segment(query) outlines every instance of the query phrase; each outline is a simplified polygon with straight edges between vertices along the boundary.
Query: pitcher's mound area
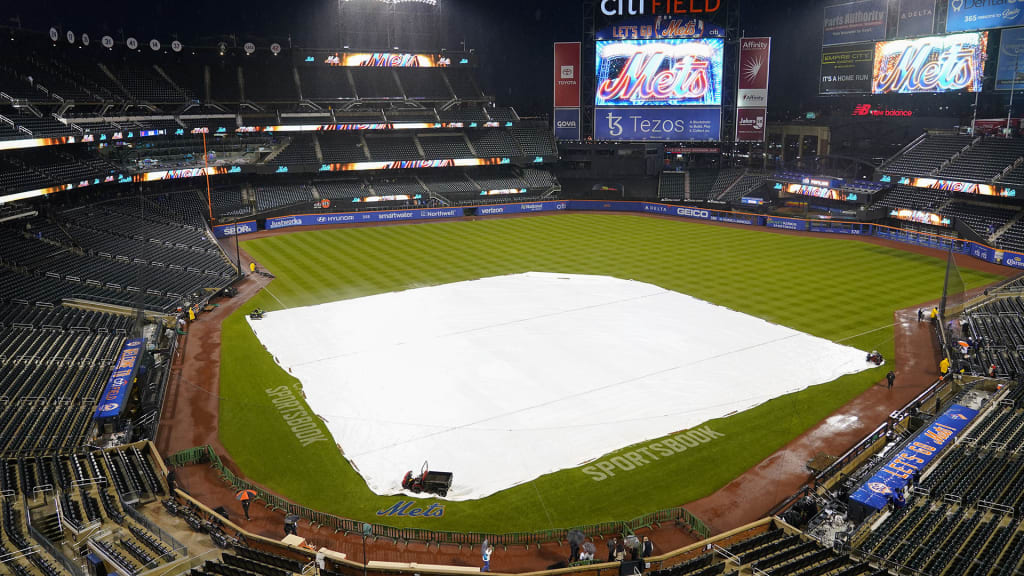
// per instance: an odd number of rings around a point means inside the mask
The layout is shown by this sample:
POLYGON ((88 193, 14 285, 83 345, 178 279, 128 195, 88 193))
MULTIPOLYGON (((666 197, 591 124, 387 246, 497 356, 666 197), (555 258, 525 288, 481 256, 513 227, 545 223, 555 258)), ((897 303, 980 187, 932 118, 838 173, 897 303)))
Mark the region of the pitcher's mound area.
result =
POLYGON ((553 471, 575 466, 631 444, 664 436, 795 391, 869 368, 863 352, 649 284, 598 276, 527 273, 404 291, 270 313, 250 324, 270 353, 302 383, 310 408, 326 420, 330 432, 376 494, 398 494, 403 474, 429 460, 430 468, 455 473, 449 500, 477 499, 553 471))

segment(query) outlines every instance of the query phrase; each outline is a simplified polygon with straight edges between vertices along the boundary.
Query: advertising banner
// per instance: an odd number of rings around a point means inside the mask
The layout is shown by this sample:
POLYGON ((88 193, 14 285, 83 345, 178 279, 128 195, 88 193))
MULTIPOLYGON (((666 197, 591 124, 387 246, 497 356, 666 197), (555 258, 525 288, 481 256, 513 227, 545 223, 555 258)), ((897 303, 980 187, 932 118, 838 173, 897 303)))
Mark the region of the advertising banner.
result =
POLYGON ((596 108, 595 113, 595 139, 607 141, 718 141, 720 137, 721 112, 719 108, 596 108))
POLYGON ((993 262, 995 252, 993 249, 983 245, 972 242, 971 241, 968 253, 975 258, 981 260, 988 262, 993 262))
POLYGON ((1016 192, 1014 188, 1004 187, 999 187, 989 184, 984 184, 936 179, 934 178, 910 178, 905 182, 901 180, 900 184, 905 184, 916 187, 947 191, 948 192, 964 194, 974 194, 986 196, 1011 197, 1016 197, 1016 192))
POLYGON ((434 67, 450 65, 450 59, 442 55, 380 52, 372 53, 335 53, 325 57, 323 63, 332 66, 357 67, 434 67))
POLYGON ((862 0, 854 2, 827 6, 824 9, 824 19, 823 46, 863 42, 878 41, 885 39, 888 11, 887 0, 862 0))
POLYGON ((995 90, 1019 90, 1024 88, 1024 44, 1024 28, 1014 28, 1002 31, 999 46, 995 84, 995 90))
POLYGON ((126 341, 113 366, 113 370, 98 402, 93 418, 100 419, 119 416, 123 410, 125 401, 131 388, 135 372, 139 362, 145 339, 133 339, 126 341))
POLYGON ((556 139, 562 141, 564 140, 577 141, 581 140, 580 112, 580 108, 560 108, 554 110, 554 134, 556 139))
POLYGON ((765 223, 766 227, 778 229, 800 231, 807 231, 807 222, 804 220, 779 217, 770 216, 766 218, 765 223))
POLYGON ((771 37, 767 37, 741 38, 739 59, 740 65, 740 75, 738 85, 737 108, 766 108, 768 97, 771 37))
POLYGON ((658 14, 659 15, 634 17, 597 30, 595 34, 596 40, 655 40, 689 38, 725 38, 724 28, 695 17, 658 14))
POLYGON ((595 105, 600 106, 720 106, 722 94, 724 41, 719 38, 673 39, 655 41, 597 41, 596 46, 596 90, 595 105))
POLYGON ((1014 0, 949 0, 946 18, 946 33, 1018 26, 1024 25, 1024 10, 1015 4, 1014 0))
POLYGON ((899 18, 897 24, 897 38, 903 38, 930 35, 934 33, 935 5, 937 0, 899 0, 899 18))
POLYGON ((738 142, 761 142, 765 140, 766 130, 766 108, 737 108, 737 114, 735 140, 738 142))
POLYGON ((987 58, 987 33, 965 33, 876 43, 872 82, 872 94, 905 93, 938 93, 964 90, 970 92, 981 92, 984 64, 987 58))
POLYGON ((948 218, 938 214, 924 211, 908 209, 892 209, 889 215, 892 218, 906 221, 943 227, 950 227, 952 224, 948 218))
POLYGON ((915 473, 922 470, 946 447, 954 443, 956 435, 968 426, 979 411, 959 405, 954 405, 924 429, 911 443, 907 445, 881 469, 851 495, 852 499, 877 510, 884 508, 887 504, 889 497, 895 497, 895 493, 905 488, 915 473))
POLYGON ((395 221, 442 218, 451 218, 463 216, 463 208, 444 208, 442 209, 423 209, 371 212, 324 214, 310 214, 271 218, 267 219, 265 225, 266 230, 272 230, 290 227, 323 225, 365 222, 391 222, 395 221))
POLYGON ((820 73, 819 94, 838 94, 869 93, 871 89, 871 81, 875 50, 874 44, 859 44, 853 45, 822 47, 820 73))
POLYGON ((581 43, 577 42, 560 43, 554 43, 554 108, 580 108, 581 52, 581 43))
MULTIPOLYGON (((694 207, 668 205, 643 202, 638 209, 634 208, 631 210, 649 213, 660 214, 702 220, 749 225, 763 225, 762 217, 751 214, 740 214, 694 207)), ((638 204, 636 203, 620 202, 614 204, 638 204)), ((575 203, 571 202, 570 209, 575 209, 575 203)), ((621 210, 626 210, 629 208, 615 208, 621 210)))
POLYGON ((545 202, 537 202, 517 204, 512 204, 481 206, 475 209, 475 214, 480 216, 510 214, 543 212, 554 211, 559 211, 568 209, 568 203, 564 201, 547 201, 545 202))
POLYGON ((248 221, 237 223, 213 226, 213 233, 216 238, 224 238, 233 236, 253 233, 257 232, 257 225, 256 221, 248 221))

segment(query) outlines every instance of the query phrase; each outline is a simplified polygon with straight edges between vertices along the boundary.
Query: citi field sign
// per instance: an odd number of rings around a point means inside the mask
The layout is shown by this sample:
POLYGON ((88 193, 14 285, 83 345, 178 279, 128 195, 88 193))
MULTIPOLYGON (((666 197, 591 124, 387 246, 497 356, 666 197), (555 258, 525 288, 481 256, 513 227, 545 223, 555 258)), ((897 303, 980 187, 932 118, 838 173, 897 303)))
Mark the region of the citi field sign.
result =
POLYGON ((722 0, 600 0, 600 10, 606 16, 671 15, 698 14, 706 14, 718 11, 722 0))

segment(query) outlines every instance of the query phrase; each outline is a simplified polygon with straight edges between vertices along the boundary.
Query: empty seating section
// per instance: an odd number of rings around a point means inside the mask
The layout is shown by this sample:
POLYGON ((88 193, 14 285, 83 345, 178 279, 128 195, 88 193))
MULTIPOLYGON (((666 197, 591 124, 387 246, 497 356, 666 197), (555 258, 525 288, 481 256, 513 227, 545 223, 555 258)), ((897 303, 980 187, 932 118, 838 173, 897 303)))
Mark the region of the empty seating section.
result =
POLYGON ((357 97, 361 99, 400 99, 405 97, 398 84, 394 71, 390 68, 352 68, 348 70, 351 75, 357 97))
POLYGON ((370 160, 366 146, 358 134, 348 133, 341 133, 337 134, 326 134, 318 135, 324 163, 344 163, 365 162, 370 160))
POLYGON ((256 212, 262 212, 285 206, 305 203, 311 207, 313 200, 313 192, 307 185, 293 185, 289 186, 279 185, 257 185, 252 188, 256 212))
POLYGON ((386 196, 405 195, 411 198, 417 195, 421 195, 426 192, 416 179, 390 177, 392 178, 384 178, 371 181, 369 185, 375 196, 386 196))
POLYGON ((327 68, 315 67, 305 67, 300 69, 300 77, 303 97, 316 101, 327 101, 350 100, 355 98, 355 91, 347 73, 346 69, 331 67, 327 68))
POLYGON ((758 191, 768 178, 768 173, 749 171, 742 176, 726 191, 718 198, 719 200, 733 202, 758 191))
POLYGON ((290 142, 274 157, 271 163, 279 165, 314 165, 319 163, 316 152, 312 134, 297 134, 291 138, 290 142))
POLYGON ((767 530, 751 535, 742 534, 724 538, 715 543, 713 550, 703 549, 693 551, 676 564, 650 571, 651 576, 715 576, 726 573, 728 567, 731 571, 726 574, 768 574, 809 576, 836 575, 854 576, 872 571, 867 563, 855 561, 846 555, 836 553, 815 541, 769 526, 767 530))
POLYGON ((972 182, 989 182, 998 176, 1024 154, 1024 140, 1020 139, 990 138, 983 138, 938 172, 938 176, 948 179, 972 182))
POLYGON ((362 179, 347 179, 345 180, 336 180, 318 181, 314 184, 321 198, 325 198, 333 200, 348 199, 363 197, 368 195, 368 191, 365 183, 362 179))
POLYGON ((679 201, 685 198, 686 192, 686 172, 663 172, 660 177, 659 188, 659 199, 670 201, 679 201))
POLYGON ((211 190, 209 198, 212 208, 213 214, 217 217, 236 217, 251 214, 251 209, 249 205, 243 202, 241 188, 233 186, 228 186, 224 187, 218 187, 211 190))
POLYGON ((404 94, 410 99, 417 100, 438 100, 445 101, 453 99, 453 95, 446 82, 441 68, 410 68, 408 69, 398 70, 398 79, 402 86, 404 94))
POLYGON ((968 205, 955 202, 948 205, 941 210, 942 215, 959 220, 968 226, 982 237, 987 239, 1010 220, 1016 214, 1016 209, 1012 209, 974 205, 968 205))
POLYGON ((416 142, 411 135, 403 135, 399 134, 384 136, 371 135, 367 134, 364 140, 373 160, 384 161, 419 160, 423 158, 416 146, 416 142))
POLYGON ((526 188, 525 182, 514 174, 501 171, 484 171, 471 174, 472 180, 479 184, 481 190, 491 191, 496 190, 517 190, 526 188))
POLYGON ((477 84, 474 75, 474 70, 463 68, 448 68, 444 73, 453 92, 456 98, 463 100, 474 100, 481 99, 483 95, 477 84))
POLYGON ((485 130, 481 131, 469 131, 468 136, 479 158, 508 157, 519 156, 515 142, 509 133, 503 130, 485 130))
MULTIPOLYGON (((0 389, 3 393, 0 403, 0 454, 40 454, 54 451, 73 450, 83 442, 90 426, 97 401, 111 370, 110 366, 124 342, 126 321, 86 315, 73 310, 55 308, 47 311, 46 320, 55 324, 38 327, 34 322, 13 324, 0 328, 0 389)), ((38 312, 16 305, 1 305, 0 312, 12 318, 40 316, 38 312)))
POLYGON ((298 100, 299 96, 293 74, 293 67, 286 59, 278 58, 264 58, 242 67, 243 88, 242 95, 244 100, 256 102, 279 103, 293 103, 298 100))
POLYGON ((544 191, 549 189, 557 184, 556 180, 549 171, 532 168, 527 168, 522 170, 521 175, 522 180, 526 183, 528 188, 532 190, 544 191))
POLYGON ((1021 352, 1024 347, 1024 301, 1018 296, 1011 296, 985 303, 968 311, 969 325, 969 334, 975 338, 983 338, 983 345, 980 351, 974 349, 967 365, 967 370, 980 374, 985 374, 993 363, 997 365, 997 371, 1001 374, 1024 374, 1024 357, 1021 352))
MULTIPOLYGON (((205 230, 160 217, 160 211, 174 208, 168 197, 155 197, 156 201, 143 199, 112 202, 68 210, 49 220, 39 217, 27 222, 20 220, 0 226, 0 261, 17 269, 2 271, 0 284, 13 289, 13 297, 28 303, 40 302, 57 303, 66 298, 75 298, 133 307, 141 300, 143 306, 158 310, 169 310, 182 298, 205 289, 219 289, 229 284, 234 277, 234 270, 205 230)), ((194 218, 186 207, 178 216, 184 219, 194 218)))
POLYGON ((1024 219, 1020 219, 1015 222, 996 239, 996 247, 1009 249, 1019 251, 1024 251, 1024 219))
POLYGON ((158 103, 173 103, 184 102, 194 99, 193 95, 172 84, 157 72, 154 66, 141 63, 136 64, 124 62, 117 66, 109 65, 115 77, 120 85, 128 95, 130 100, 158 103))
POLYGON ((417 137, 423 151, 425 159, 461 159, 474 157, 465 138, 462 134, 439 134, 437 135, 421 134, 417 137))
POLYGON ((959 152, 971 144, 972 136, 944 136, 928 135, 912 147, 899 155, 882 168, 884 173, 911 176, 925 176, 933 173, 955 154, 959 152))
POLYGON ((715 182, 718 171, 713 169, 692 169, 688 171, 689 175, 689 197, 697 199, 710 199, 711 189, 715 182))
POLYGON ((552 157, 557 155, 552 134, 545 122, 540 124, 534 123, 513 125, 510 130, 519 150, 523 150, 521 155, 528 157, 552 157))
POLYGON ((922 210, 933 211, 949 199, 949 193, 945 191, 914 187, 905 185, 896 185, 879 201, 875 202, 875 206, 896 209, 908 208, 922 210))

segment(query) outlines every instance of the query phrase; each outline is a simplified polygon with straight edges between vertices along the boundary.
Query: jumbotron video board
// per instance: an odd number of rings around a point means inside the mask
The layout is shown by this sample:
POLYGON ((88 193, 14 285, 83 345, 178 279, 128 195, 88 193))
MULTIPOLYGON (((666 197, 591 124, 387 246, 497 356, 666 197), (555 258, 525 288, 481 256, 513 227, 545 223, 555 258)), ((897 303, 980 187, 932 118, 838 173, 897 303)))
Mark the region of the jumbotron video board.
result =
POLYGON ((872 94, 909 93, 936 93, 957 91, 978 92, 982 90, 982 80, 985 62, 987 58, 988 32, 975 32, 876 43, 871 89, 872 94))
POLYGON ((650 40, 619 39, 597 41, 596 48, 595 137, 599 140, 638 141, 695 141, 720 139, 724 40, 720 38, 662 38, 650 40))
POLYGON ((721 106, 724 40, 716 38, 702 39, 677 39, 654 41, 597 41, 597 89, 595 102, 596 106, 721 106))
POLYGON ((879 42, 872 44, 857 44, 823 47, 822 52, 819 90, 820 94, 905 94, 953 92, 957 91, 978 92, 982 90, 984 68, 988 55, 988 32, 972 32, 879 42))

